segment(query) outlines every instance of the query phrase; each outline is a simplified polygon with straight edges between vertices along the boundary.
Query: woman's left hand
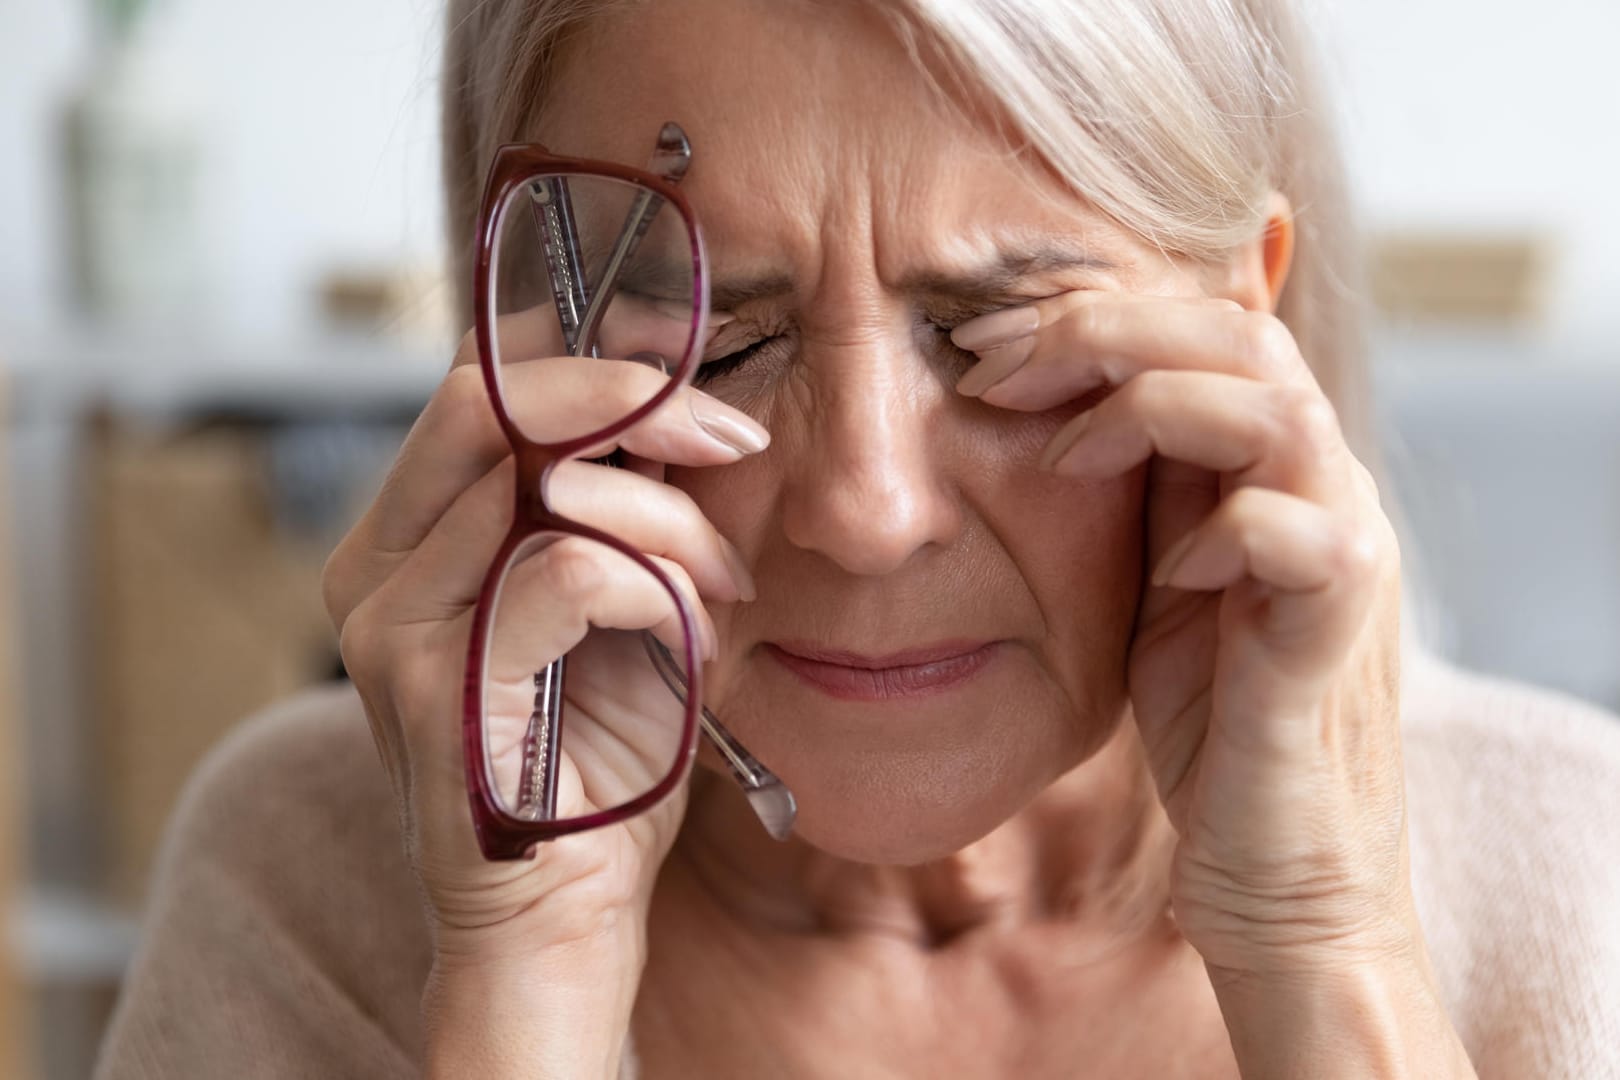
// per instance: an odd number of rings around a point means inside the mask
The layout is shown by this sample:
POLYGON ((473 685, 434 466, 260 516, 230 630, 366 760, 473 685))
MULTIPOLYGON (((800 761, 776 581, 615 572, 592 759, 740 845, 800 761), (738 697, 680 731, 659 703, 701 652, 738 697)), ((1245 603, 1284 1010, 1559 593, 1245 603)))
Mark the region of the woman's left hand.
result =
POLYGON ((1417 920, 1408 877, 1399 704, 1400 556, 1372 476, 1346 446, 1336 415, 1283 323, 1226 300, 1139 298, 1092 291, 1069 293, 956 328, 954 340, 982 357, 957 389, 999 407, 1036 412, 1107 394, 1050 440, 1040 462, 1060 475, 1102 484, 1145 466, 1145 553, 1152 572, 1140 602, 1127 675, 1133 712, 1160 797, 1179 838, 1171 867, 1171 904, 1181 933, 1204 959, 1243 1078, 1370 1075, 1474 1078, 1474 1070, 1442 1003, 1417 920))
POLYGON ((982 358, 958 388, 997 407, 1044 412, 1112 386, 1114 392, 1064 426, 1047 447, 1040 464, 1065 477, 1105 483, 1146 465, 1145 549, 1152 578, 1144 586, 1128 671, 1130 700, 1159 793, 1178 838, 1171 896, 1180 931, 1214 970, 1242 975, 1338 965, 1412 948, 1415 930, 1407 874, 1398 695, 1400 573, 1396 542, 1371 475, 1346 446, 1335 413, 1283 323, 1225 300, 1149 298, 1076 291, 1028 305, 1024 322, 1003 312, 959 327, 953 337, 982 358), (1010 327, 1031 332, 995 345, 1010 327))

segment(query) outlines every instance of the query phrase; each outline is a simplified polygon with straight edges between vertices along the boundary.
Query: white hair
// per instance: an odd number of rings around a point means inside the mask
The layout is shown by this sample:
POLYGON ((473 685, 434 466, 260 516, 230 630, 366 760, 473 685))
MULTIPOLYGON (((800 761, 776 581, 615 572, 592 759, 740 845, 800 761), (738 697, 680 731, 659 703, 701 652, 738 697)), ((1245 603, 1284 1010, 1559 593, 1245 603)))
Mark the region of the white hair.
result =
MULTIPOLYGON (((1366 408, 1359 255, 1332 117, 1318 86, 1317 59, 1297 0, 847 0, 867 3, 889 18, 923 69, 950 95, 993 104, 1009 141, 1030 150, 1098 210, 1169 254, 1216 261, 1264 228, 1269 191, 1281 191, 1295 208, 1296 257, 1278 309, 1338 410, 1354 450, 1371 465, 1377 458, 1366 408)), ((593 20, 636 0, 451 0, 444 84, 445 177, 457 293, 467 316, 472 233, 484 171, 497 145, 520 139, 542 113, 559 52, 593 20)))

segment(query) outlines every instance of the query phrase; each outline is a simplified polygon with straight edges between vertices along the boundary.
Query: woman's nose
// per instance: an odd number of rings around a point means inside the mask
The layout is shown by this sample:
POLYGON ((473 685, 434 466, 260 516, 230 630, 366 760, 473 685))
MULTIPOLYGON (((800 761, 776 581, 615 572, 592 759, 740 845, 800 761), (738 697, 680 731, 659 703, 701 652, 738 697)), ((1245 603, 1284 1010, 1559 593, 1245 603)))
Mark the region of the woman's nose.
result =
POLYGON ((872 349, 842 348, 836 358, 803 356, 811 381, 805 418, 808 436, 788 468, 783 492, 782 521, 786 538, 798 547, 822 554, 853 575, 882 575, 898 569, 927 546, 949 544, 961 528, 956 490, 943 465, 941 453, 946 441, 947 386, 916 357, 882 356, 872 349))

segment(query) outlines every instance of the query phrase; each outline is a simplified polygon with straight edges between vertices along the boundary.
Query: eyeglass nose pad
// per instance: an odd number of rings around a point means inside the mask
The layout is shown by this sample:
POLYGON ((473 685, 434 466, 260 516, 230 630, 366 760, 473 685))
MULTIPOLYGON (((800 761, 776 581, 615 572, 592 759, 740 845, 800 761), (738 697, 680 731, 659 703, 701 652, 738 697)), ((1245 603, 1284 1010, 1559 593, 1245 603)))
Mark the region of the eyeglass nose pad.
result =
POLYGON ((670 368, 666 359, 661 355, 648 351, 642 351, 630 355, 625 359, 656 369, 666 376, 670 375, 670 368))

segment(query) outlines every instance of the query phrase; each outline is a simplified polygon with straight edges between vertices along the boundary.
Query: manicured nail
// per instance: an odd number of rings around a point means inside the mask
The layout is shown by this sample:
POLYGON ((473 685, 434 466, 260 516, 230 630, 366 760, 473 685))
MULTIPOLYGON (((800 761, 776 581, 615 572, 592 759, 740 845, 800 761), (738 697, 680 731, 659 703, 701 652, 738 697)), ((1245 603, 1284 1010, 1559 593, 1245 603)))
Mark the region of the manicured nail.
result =
MULTIPOLYGON (((680 323, 690 324, 693 320, 694 308, 690 302, 666 299, 654 299, 650 304, 652 309, 667 318, 680 323)), ((734 320, 735 316, 727 312, 711 312, 706 317, 706 324, 710 332, 734 320)))
POLYGON ((629 355, 625 360, 647 366, 667 375, 669 371, 669 363, 662 355, 651 351, 639 351, 629 355))
POLYGON ((690 397, 693 417, 704 431, 740 455, 762 452, 769 445, 770 436, 767 430, 749 417, 700 391, 694 391, 690 397))
POLYGON ((1042 471, 1052 472, 1075 445, 1081 441, 1090 429, 1095 413, 1087 411, 1070 423, 1047 447, 1038 462, 1038 466, 1042 471))
POLYGON ((1032 353, 1035 342, 1033 337, 1026 336, 1008 344, 988 349, 980 353, 980 359, 956 385, 957 393, 977 398, 1005 380, 1022 367, 1032 353))
POLYGON ((736 547, 723 537, 719 537, 722 554, 739 592, 742 601, 751 602, 757 598, 757 587, 743 557, 736 547))
POLYGON ((706 341, 712 342, 727 325, 735 320, 735 316, 729 313, 719 312, 709 313, 706 322, 706 341))
POLYGON ((1034 306, 1024 305, 991 312, 968 321, 956 327, 951 334, 952 343, 965 351, 978 352, 997 347, 1032 335, 1040 326, 1040 313, 1034 306))
POLYGON ((1196 528, 1184 536, 1165 554, 1152 574, 1152 584, 1157 587, 1164 587, 1169 581, 1186 557, 1192 547, 1197 536, 1196 528))
POLYGON ((701 644, 704 662, 712 663, 718 659, 719 647, 717 633, 710 620, 706 618, 700 621, 700 633, 703 640, 701 644))

